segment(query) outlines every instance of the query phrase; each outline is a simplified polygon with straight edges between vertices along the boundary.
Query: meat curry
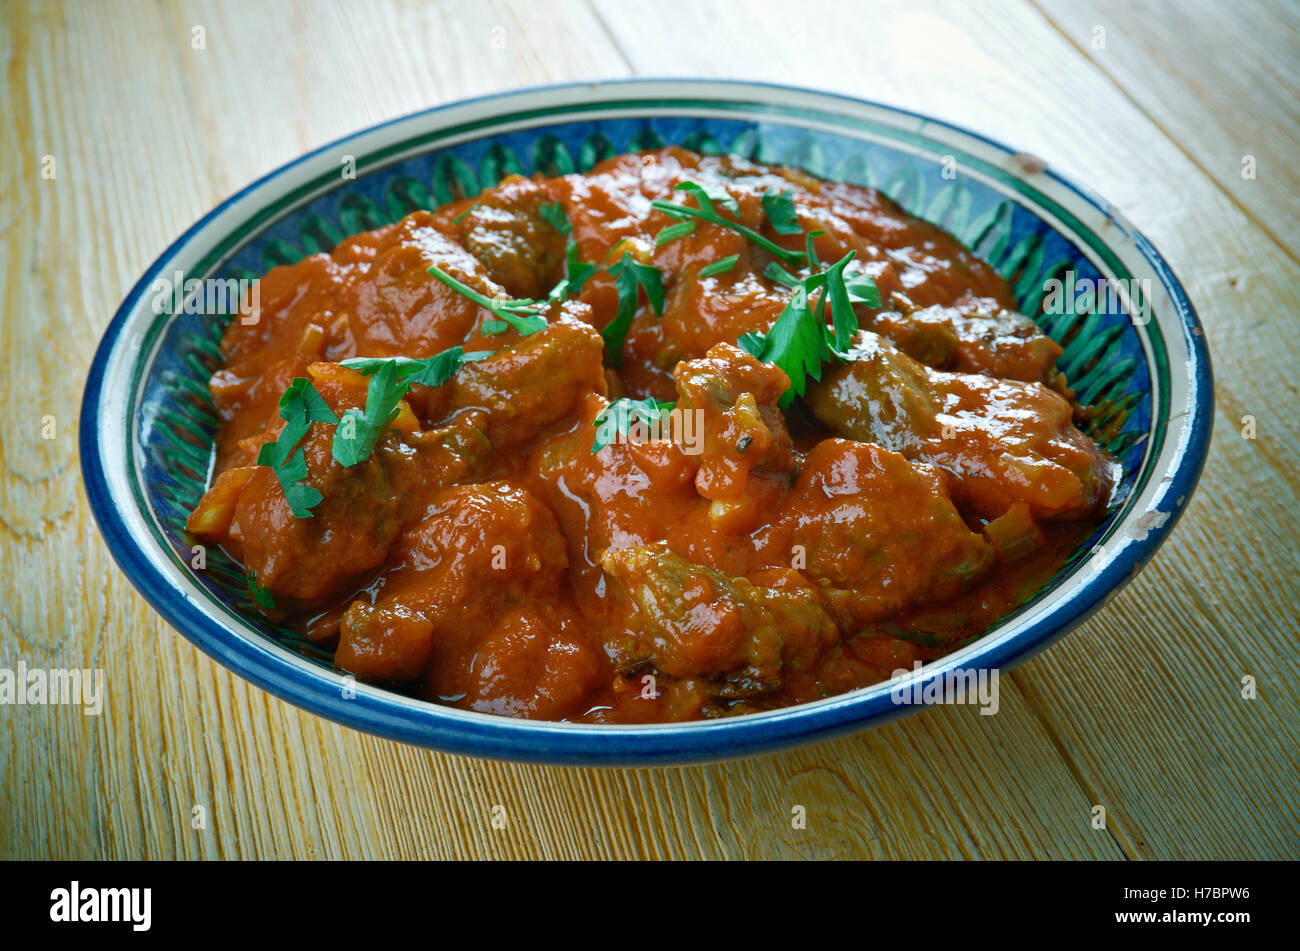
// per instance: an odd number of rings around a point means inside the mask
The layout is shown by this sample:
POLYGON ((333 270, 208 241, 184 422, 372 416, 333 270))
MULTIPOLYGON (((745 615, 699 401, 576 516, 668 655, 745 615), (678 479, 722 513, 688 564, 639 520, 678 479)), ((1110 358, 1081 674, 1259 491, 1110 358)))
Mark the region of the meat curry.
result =
POLYGON ((984 631, 1049 580, 1104 515, 1120 470, 1078 426, 1086 416, 1055 364, 1063 350, 1017 309, 1007 283, 954 237, 906 213, 877 191, 730 157, 701 156, 676 147, 615 157, 580 175, 507 179, 478 196, 412 215, 262 277, 256 320, 230 323, 210 388, 221 417, 213 481, 187 526, 243 564, 259 609, 334 651, 335 665, 359 678, 462 708, 515 717, 618 723, 691 720, 769 709, 834 695, 942 655, 984 631))

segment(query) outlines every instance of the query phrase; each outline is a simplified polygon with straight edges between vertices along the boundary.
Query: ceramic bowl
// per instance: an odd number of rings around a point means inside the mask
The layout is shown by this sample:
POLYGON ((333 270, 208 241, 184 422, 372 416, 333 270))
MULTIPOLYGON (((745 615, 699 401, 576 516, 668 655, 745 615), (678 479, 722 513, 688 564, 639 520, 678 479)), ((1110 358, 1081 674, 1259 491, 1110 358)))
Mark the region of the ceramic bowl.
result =
POLYGON ((194 225, 158 258, 129 293, 103 336, 86 383, 79 438, 86 491, 107 543, 124 572, 164 618, 209 655, 249 681, 305 709, 369 733, 436 749, 514 760, 619 765, 700 761, 776 749, 867 727, 919 708, 896 700, 955 670, 1004 669, 1033 655, 1079 624, 1116 592, 1154 552, 1181 513, 1204 465, 1213 414, 1209 356, 1192 304, 1162 256, 1102 199, 1015 150, 946 123, 889 106, 808 90, 754 83, 683 80, 634 80, 539 88, 455 103, 375 126, 303 156, 238 192, 194 225), (185 278, 256 278, 271 268, 332 247, 344 237, 494 185, 503 175, 583 171, 609 155, 667 144, 798 166, 818 176, 876 186, 910 211, 952 232, 1011 281, 1021 309, 1067 346, 1061 364, 1083 402, 1106 407, 1093 430, 1124 466, 1121 489, 1103 524, 1047 585, 984 635, 908 678, 781 710, 682 725, 612 726, 522 721, 442 707, 354 681, 332 666, 330 655, 256 615, 238 565, 211 551, 202 570, 194 567, 184 521, 208 484, 216 419, 207 391, 223 321, 160 302, 160 281, 185 278), (1121 306, 1089 307, 1083 298, 1043 308, 1053 280, 1111 282, 1121 306))

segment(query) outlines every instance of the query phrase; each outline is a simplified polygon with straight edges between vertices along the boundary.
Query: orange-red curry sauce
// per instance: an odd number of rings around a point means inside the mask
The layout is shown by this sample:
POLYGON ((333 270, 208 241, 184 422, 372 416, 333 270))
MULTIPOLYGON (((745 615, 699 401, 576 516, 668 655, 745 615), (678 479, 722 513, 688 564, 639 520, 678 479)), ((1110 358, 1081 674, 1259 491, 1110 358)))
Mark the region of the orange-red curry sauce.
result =
POLYGON ((778 707, 839 693, 940 655, 1005 614, 1047 580, 1105 512, 1118 467, 1073 425, 1079 411, 1054 363, 1062 350, 1019 313, 1005 281, 946 233, 909 216, 875 190, 825 182, 799 171, 673 149, 619 156, 582 175, 508 180, 475 198, 414 215, 264 276, 257 322, 230 324, 211 388, 221 415, 215 482, 189 521, 194 534, 224 546, 274 597, 276 616, 330 646, 341 669, 447 704, 514 717, 619 722, 679 720, 778 707), (770 329, 793 292, 762 274, 773 256, 735 231, 701 221, 690 234, 656 245, 656 236, 675 221, 650 207, 655 198, 695 204, 675 185, 696 180, 735 199, 739 221, 792 251, 804 248, 804 235, 778 234, 765 216, 760 196, 791 188, 800 223, 824 263, 855 250, 850 272, 875 278, 884 306, 855 308, 862 328, 848 362, 833 361, 792 407, 777 407, 789 378, 734 346, 742 334, 770 329), (495 352, 436 389, 416 385, 369 460, 344 470, 330 455, 331 426, 314 422, 303 444, 309 483, 324 496, 310 518, 294 518, 273 471, 255 464, 259 447, 282 429, 277 402, 294 377, 308 377, 337 414, 365 403, 367 378, 337 363, 351 357, 428 357, 457 345, 495 352), (543 331, 483 333, 492 315, 427 272, 433 264, 488 297, 541 298, 566 275, 565 236, 540 209, 562 205, 583 261, 601 263, 627 252, 661 270, 667 303, 659 316, 643 295, 616 371, 600 334, 618 311, 614 278, 601 270, 574 297, 550 305, 543 331), (612 399, 653 395, 702 422, 702 441, 687 447, 681 433, 592 450, 595 418, 612 399), (737 254, 732 270, 700 278, 701 268, 737 254))

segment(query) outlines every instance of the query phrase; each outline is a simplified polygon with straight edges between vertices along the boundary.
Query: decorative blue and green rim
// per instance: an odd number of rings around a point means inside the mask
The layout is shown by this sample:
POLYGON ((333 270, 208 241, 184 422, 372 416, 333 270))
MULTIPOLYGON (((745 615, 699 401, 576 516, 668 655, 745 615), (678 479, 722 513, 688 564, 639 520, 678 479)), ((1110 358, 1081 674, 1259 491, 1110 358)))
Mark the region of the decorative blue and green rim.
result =
POLYGON ((783 748, 885 722, 918 708, 893 701, 896 690, 910 695, 954 671, 1005 669, 1034 655, 1098 610, 1150 557, 1178 519, 1205 463, 1213 417, 1212 375, 1203 333, 1186 293, 1158 252, 1100 197, 985 137, 902 109, 824 92, 763 83, 704 80, 639 79, 542 87, 450 104, 378 125, 313 151, 260 179, 208 213, 160 256, 130 292, 105 332, 89 373, 81 412, 80 447, 86 492, 111 551, 127 576, 166 620, 216 660, 257 685, 307 710, 375 735, 440 750, 511 760, 612 766, 698 762, 783 748), (150 292, 159 278, 256 277, 271 267, 331 248, 344 237, 494 185, 506 173, 583 171, 609 155, 666 144, 795 165, 821 176, 879 187, 910 211, 951 231, 1010 281, 1022 308, 1066 347, 1061 363, 1084 402, 1100 407, 1092 431, 1123 462, 1124 481, 1104 524, 1036 596, 968 645, 904 678, 785 709, 712 721, 634 726, 521 721, 437 705, 356 682, 288 630, 275 628, 253 613, 238 565, 210 552, 205 570, 192 569, 184 519, 208 483, 217 420, 207 392, 223 321, 154 311, 150 292), (1148 308, 1139 319, 1067 306, 1063 312, 1041 313, 1044 284, 1071 274, 1087 280, 1145 281, 1148 308))

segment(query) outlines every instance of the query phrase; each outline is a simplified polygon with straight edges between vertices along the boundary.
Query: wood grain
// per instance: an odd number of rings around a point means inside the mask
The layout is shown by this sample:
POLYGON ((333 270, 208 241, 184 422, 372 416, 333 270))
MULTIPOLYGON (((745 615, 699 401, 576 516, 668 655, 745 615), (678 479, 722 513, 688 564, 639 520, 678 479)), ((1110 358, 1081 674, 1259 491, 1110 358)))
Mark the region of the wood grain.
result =
POLYGON ((56 708, 0 707, 0 856, 132 858, 209 857, 1296 857, 1300 852, 1296 781, 1300 707, 1296 657, 1297 541, 1296 308, 1295 98, 1275 81, 1300 44, 1293 12, 1225 13, 1210 21, 1102 2, 1078 12, 1071 5, 807 2, 793 25, 776 4, 646 2, 289 4, 2 3, 4 161, 0 166, 0 558, 0 663, 105 667, 109 700, 101 718, 56 708), (747 76, 835 89, 939 114, 1034 152, 1103 193, 1154 240, 1184 280, 1205 322, 1217 373, 1218 420, 1206 476, 1174 534, 1149 566, 1095 619, 1005 680, 999 715, 947 707, 848 738, 771 756, 691 768, 600 771, 511 765, 429 753, 361 735, 301 712, 229 675, 159 620, 111 562, 79 486, 75 404, 97 339, 126 290, 170 240, 227 194, 301 152, 360 127, 433 104, 523 85, 636 74, 747 76), (1249 134, 1262 172, 1246 189, 1221 165, 1249 134), (1220 93, 1189 62, 1221 36, 1220 93), (1095 57, 1077 32, 1093 18, 1107 23, 1111 60, 1095 57), (1263 15, 1274 17, 1263 55, 1244 52, 1263 15), (1258 678, 1259 699, 1240 699, 1242 675, 1258 678), (1107 829, 1091 828, 1092 805, 1107 807, 1107 829), (793 806, 807 807, 808 829, 791 828, 793 806), (1244 415, 1257 418, 1258 439, 1240 436, 1244 415), (56 416, 57 438, 41 438, 43 416, 56 416), (56 158, 55 180, 40 177, 44 155, 56 158), (194 26, 205 28, 206 50, 191 48, 194 26), (492 827, 493 807, 505 807, 506 828, 492 827))
POLYGON ((1300 166, 1300 47, 1294 39, 1300 24, 1300 9, 1294 3, 1216 3, 1206 0, 1173 4, 1150 0, 1071 0, 1034 0, 1044 14, 1084 56, 1088 56, 1143 113, 1157 125, 1265 231, 1285 246, 1293 260, 1300 255, 1300 166))

